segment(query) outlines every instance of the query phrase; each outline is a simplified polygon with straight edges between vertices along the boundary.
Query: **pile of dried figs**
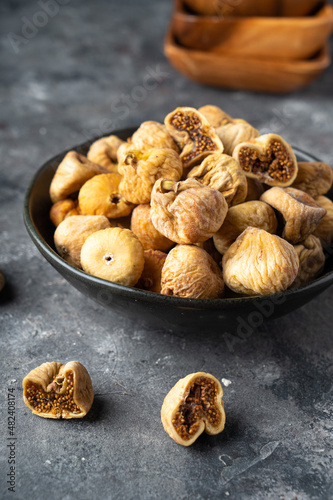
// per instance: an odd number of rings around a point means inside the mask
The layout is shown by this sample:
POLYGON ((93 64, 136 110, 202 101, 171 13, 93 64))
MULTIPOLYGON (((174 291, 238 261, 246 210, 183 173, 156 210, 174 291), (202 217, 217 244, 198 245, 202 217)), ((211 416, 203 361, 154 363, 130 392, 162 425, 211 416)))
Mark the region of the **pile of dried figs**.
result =
POLYGON ((221 298, 230 292, 242 295, 266 295, 304 285, 321 274, 325 261, 325 252, 333 243, 333 202, 325 196, 333 183, 333 170, 323 162, 298 162, 290 145, 277 134, 262 134, 243 119, 233 119, 218 107, 209 105, 201 108, 179 107, 167 115, 163 124, 152 121, 144 122, 126 142, 113 135, 101 138, 92 144, 86 157, 74 151, 69 152, 58 166, 50 187, 51 206, 50 217, 55 226, 54 242, 60 256, 74 266, 90 274, 119 284, 177 297, 209 299, 221 298))

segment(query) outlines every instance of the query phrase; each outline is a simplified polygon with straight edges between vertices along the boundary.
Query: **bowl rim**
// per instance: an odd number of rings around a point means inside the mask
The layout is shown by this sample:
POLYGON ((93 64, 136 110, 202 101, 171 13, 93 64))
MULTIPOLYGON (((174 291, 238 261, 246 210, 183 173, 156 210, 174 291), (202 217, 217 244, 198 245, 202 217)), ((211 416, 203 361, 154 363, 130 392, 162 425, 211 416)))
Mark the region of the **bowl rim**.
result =
MULTIPOLYGON (((30 203, 30 198, 36 182, 42 174, 50 168, 51 164, 61 160, 69 151, 76 151, 86 147, 97 140, 110 134, 119 135, 125 132, 133 133, 138 127, 129 127, 108 132, 72 147, 54 156, 42 164, 34 174, 25 193, 23 211, 24 222, 28 233, 34 243, 45 258, 58 270, 59 267, 64 269, 70 274, 82 282, 88 281, 92 285, 116 294, 139 301, 147 301, 152 304, 176 306, 185 309, 216 309, 220 310, 232 308, 237 305, 270 300, 279 304, 280 297, 286 300, 293 295, 301 293, 310 293, 320 285, 324 289, 333 283, 333 270, 326 273, 307 284, 296 289, 289 289, 275 294, 235 297, 215 299, 197 299, 163 295, 158 293, 125 286, 93 276, 67 263, 44 239, 40 233, 32 217, 30 203)), ((308 159, 302 161, 321 161, 311 154, 297 147, 292 146, 294 152, 308 159)))

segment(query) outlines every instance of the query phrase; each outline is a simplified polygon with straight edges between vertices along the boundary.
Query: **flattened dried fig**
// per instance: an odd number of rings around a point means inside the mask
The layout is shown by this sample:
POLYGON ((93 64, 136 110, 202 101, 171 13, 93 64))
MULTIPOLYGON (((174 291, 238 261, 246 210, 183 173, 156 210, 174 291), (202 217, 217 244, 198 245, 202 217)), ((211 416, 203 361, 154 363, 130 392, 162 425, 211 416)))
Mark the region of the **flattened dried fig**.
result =
POLYGON ((333 182, 333 171, 329 164, 321 162, 298 162, 298 173, 296 178, 292 185, 295 188, 304 191, 314 198, 320 195, 323 195, 327 193, 331 187, 333 182))
POLYGON ((177 243, 184 244, 188 244, 202 242, 212 237, 222 224, 228 210, 228 206, 223 195, 217 190, 204 186, 195 179, 186 179, 185 181, 175 182, 164 179, 160 179, 155 184, 152 192, 151 203, 151 219, 156 229, 167 238, 177 243))
POLYGON ((257 228, 249 227, 243 232, 229 248, 223 257, 222 263, 223 271, 223 277, 226 285, 234 292, 247 295, 268 295, 286 290, 293 282, 297 275, 299 267, 299 258, 293 246, 283 239, 266 231, 257 228))
POLYGON ((149 249, 144 251, 144 256, 145 262, 143 271, 140 278, 135 286, 138 288, 149 291, 159 293, 161 292, 161 276, 162 270, 167 254, 163 252, 156 250, 149 249))
POLYGON ((126 286, 134 286, 141 276, 144 266, 144 251, 142 245, 132 231, 115 227, 97 231, 87 238, 81 249, 81 263, 84 271, 94 276, 126 286))
POLYGON ((165 117, 165 125, 168 131, 178 145, 181 151, 180 157, 185 168, 193 166, 199 163, 209 154, 216 152, 223 152, 223 145, 216 133, 204 116, 195 109, 190 107, 179 107, 165 117))
POLYGON ((44 418, 61 419, 82 418, 87 414, 92 405, 94 396, 93 389, 90 377, 85 367, 77 361, 72 361, 64 364, 57 362, 47 362, 32 370, 23 380, 23 398, 26 405, 35 414, 44 418))
POLYGON ((108 173, 107 169, 90 161, 84 156, 74 151, 70 151, 66 155, 58 167, 52 180, 50 187, 50 196, 53 203, 63 200, 77 193, 84 183, 89 179, 97 174, 108 173))
POLYGON ((213 237, 214 244, 219 253, 223 255, 240 234, 249 226, 261 229, 274 234, 277 229, 277 220, 273 208, 267 204, 261 201, 250 201, 234 206, 229 209, 223 224, 213 237))
POLYGON ((119 192, 119 185, 122 178, 119 174, 113 173, 96 175, 86 182, 82 187, 79 192, 78 198, 80 213, 90 215, 103 215, 108 218, 112 218, 125 217, 131 213, 135 205, 127 201, 119 192))
POLYGON ((320 207, 311 196, 299 190, 289 187, 286 188, 274 187, 264 192, 260 199, 270 205, 282 214, 285 221, 285 225, 282 236, 292 243, 297 243, 303 240, 314 231, 326 213, 326 210, 320 207))
POLYGON ((151 194, 154 184, 157 179, 166 178, 178 181, 182 175, 182 163, 177 152, 171 149, 152 149, 142 153, 138 150, 128 149, 126 154, 122 158, 119 164, 119 173, 124 176, 120 183, 119 188, 120 193, 129 201, 136 204, 150 203, 151 194))
POLYGON ((320 239, 322 245, 326 250, 330 250, 333 240, 333 202, 325 196, 319 196, 314 199, 322 208, 326 210, 326 213, 319 223, 317 227, 314 232, 314 235, 320 239))
POLYGON ((245 172, 247 177, 251 177, 271 186, 288 186, 292 184, 296 177, 298 170, 297 161, 294 153, 290 145, 281 137, 275 134, 265 134, 251 141, 239 144, 234 150, 233 155, 239 162, 241 167, 245 172))
POLYGON ((98 216, 76 215, 67 218, 59 224, 54 234, 54 241, 58 254, 70 264, 78 268, 81 268, 80 254, 82 246, 86 239, 94 232, 112 226, 105 216, 98 216))
POLYGON ((324 267, 325 261, 325 257, 320 239, 313 235, 309 235, 305 240, 294 247, 298 255, 300 263, 298 274, 292 286, 293 288, 297 288, 308 283, 320 275, 324 267))
POLYGON ((142 123, 135 133, 134 133, 129 142, 133 148, 141 152, 153 149, 172 149, 177 152, 179 152, 178 148, 175 142, 163 124, 153 121, 147 121, 142 123))
POLYGON ((163 426, 168 435, 179 444, 185 446, 190 446, 204 431, 210 435, 215 435, 223 431, 225 424, 225 416, 224 405, 222 400, 223 392, 221 384, 215 377, 210 374, 202 372, 199 372, 190 374, 184 378, 179 380, 166 396, 161 409, 161 418, 163 426))
POLYGON ((214 299, 222 297, 224 285, 220 268, 209 254, 205 250, 194 245, 177 245, 168 254, 162 270, 162 288, 161 293, 165 295, 170 295, 179 297, 205 299, 214 299))
POLYGON ((233 158, 224 154, 215 153, 208 156, 205 159, 201 164, 193 168, 187 175, 188 178, 194 178, 204 185, 220 191, 224 196, 229 206, 235 205, 244 201, 247 193, 247 180, 243 170, 240 167, 237 161, 233 158))
POLYGON ((115 135, 111 135, 102 138, 94 142, 91 146, 88 152, 87 157, 89 160, 108 169, 108 171, 117 173, 118 169, 117 164, 117 152, 119 148, 125 142, 115 135))
POLYGON ((149 204, 140 204, 133 210, 131 220, 131 229, 138 238, 142 244, 144 249, 148 249, 159 250, 163 252, 168 251, 174 244, 174 242, 170 240, 163 235, 156 229, 151 220, 151 216, 150 215, 151 209, 149 204))
POLYGON ((79 215, 78 206, 78 202, 71 199, 64 199, 66 200, 61 200, 52 205, 50 212, 50 218, 52 222, 56 227, 66 218, 70 216, 79 215))
POLYGON ((247 195, 245 201, 250 201, 259 200, 260 196, 263 194, 264 190, 263 186, 258 180, 248 177, 247 178, 247 195))

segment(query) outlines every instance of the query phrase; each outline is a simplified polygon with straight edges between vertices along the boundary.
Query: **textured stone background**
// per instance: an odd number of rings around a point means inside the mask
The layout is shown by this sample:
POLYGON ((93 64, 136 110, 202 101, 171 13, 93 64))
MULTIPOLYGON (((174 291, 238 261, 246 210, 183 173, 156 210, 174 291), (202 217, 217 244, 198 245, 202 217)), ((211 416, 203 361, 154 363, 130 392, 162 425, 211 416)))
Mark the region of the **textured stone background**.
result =
POLYGON ((260 327, 250 338, 230 349, 220 334, 170 332, 161 325, 159 330, 146 329, 97 305, 68 285, 41 256, 30 241, 23 224, 22 209, 24 194, 32 175, 43 162, 65 148, 112 129, 135 125, 147 119, 160 120, 177 105, 218 104, 233 116, 245 118, 263 131, 271 130, 281 134, 293 144, 331 163, 333 143, 333 66, 309 88, 288 96, 274 96, 202 87, 183 78, 168 63, 163 54, 163 38, 171 11, 171 2, 166 0, 64 1, 58 13, 15 51, 8 38, 9 31, 20 36, 27 19, 31 21, 41 9, 38 1, 4 0, 0 3, 1 36, 1 60, 0 83, 1 95, 0 232, 0 264, 8 283, 0 296, 0 369, 1 383, 0 498, 37 499, 158 498, 201 499, 327 499, 333 495, 331 447, 329 441, 332 392, 332 288, 305 307, 281 319, 260 327), (217 437, 202 436, 190 449, 179 447, 164 432, 160 420, 160 409, 164 396, 180 377, 201 369, 233 382, 225 388, 226 430, 217 437), (95 402, 89 415, 82 421, 48 421, 32 415, 22 402, 21 380, 30 370, 47 360, 65 361, 79 359, 90 371, 95 391, 95 402), (7 390, 14 386, 16 397, 16 493, 7 492, 6 476, 8 469, 7 390), (150 73, 156 75, 155 85, 147 92, 142 92, 142 84, 150 73))

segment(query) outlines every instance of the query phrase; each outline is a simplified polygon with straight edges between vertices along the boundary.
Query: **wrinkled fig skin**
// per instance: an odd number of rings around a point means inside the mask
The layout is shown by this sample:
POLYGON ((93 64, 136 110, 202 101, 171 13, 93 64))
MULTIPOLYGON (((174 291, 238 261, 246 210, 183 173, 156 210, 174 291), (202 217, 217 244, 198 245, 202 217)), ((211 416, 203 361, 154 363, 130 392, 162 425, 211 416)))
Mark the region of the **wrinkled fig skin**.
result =
POLYGON ((145 262, 143 271, 140 278, 136 284, 136 288, 137 288, 157 293, 161 293, 161 276, 162 270, 167 254, 163 252, 156 250, 149 249, 144 251, 144 258, 145 262))
POLYGON ((209 254, 205 250, 194 245, 176 245, 169 253, 165 261, 162 271, 162 286, 161 293, 165 295, 169 295, 186 298, 203 299, 214 299, 222 297, 224 289, 224 285, 220 268, 209 254))
POLYGON ((247 177, 247 195, 245 201, 250 201, 259 200, 264 191, 263 185, 258 181, 255 179, 247 177))
POLYGON ((193 168, 187 175, 188 178, 194 178, 204 185, 220 191, 224 196, 228 205, 231 206, 241 203, 245 200, 247 193, 247 180, 243 170, 240 167, 238 162, 233 158, 225 154, 214 153, 206 157, 200 165, 193 168))
POLYGON ((213 238, 215 246, 221 255, 223 255, 240 234, 249 226, 264 230, 272 234, 276 233, 277 227, 277 219, 273 208, 267 204, 261 201, 249 201, 229 208, 227 215, 224 222, 213 238))
POLYGON ((118 137, 114 135, 110 135, 102 138, 94 142, 91 146, 88 152, 87 157, 89 160, 108 169, 108 171, 112 172, 117 173, 118 169, 117 164, 117 152, 119 148, 124 142, 118 137))
POLYGON ((149 204, 140 204, 133 210, 131 220, 131 229, 138 238, 142 244, 144 249, 161 250, 159 251, 166 252, 174 245, 174 242, 170 240, 163 235, 156 229, 151 220, 151 208, 149 204))
POLYGON ((290 287, 297 275, 299 267, 299 258, 293 246, 283 239, 277 236, 260 229, 249 227, 243 232, 229 248, 223 257, 222 263, 224 283, 234 292, 244 295, 267 295, 281 292, 290 287))
POLYGON ((260 132, 245 121, 240 119, 234 119, 233 122, 223 125, 216 129, 218 135, 224 146, 224 152, 231 156, 238 145, 242 143, 248 142, 259 137, 260 136, 260 132))
POLYGON ((305 192, 314 198, 320 195, 325 195, 331 188, 333 181, 333 171, 329 164, 321 162, 298 162, 298 173, 292 187, 301 190, 305 192))
POLYGON ((333 235, 333 202, 325 196, 319 196, 314 199, 322 208, 326 210, 326 213, 322 219, 313 234, 319 238, 324 249, 328 251, 332 251, 333 235))
POLYGON ((292 288, 297 288, 310 282, 320 275, 324 267, 325 261, 325 257, 320 239, 313 235, 309 235, 305 240, 294 247, 298 255, 300 263, 299 270, 296 278, 292 285, 292 288))
POLYGON ((191 446, 204 431, 209 435, 216 435, 222 432, 224 428, 226 420, 223 401, 222 402, 223 392, 221 384, 213 375, 203 372, 188 374, 185 378, 179 380, 169 392, 165 398, 161 410, 161 420, 166 433, 178 444, 185 446, 191 446))
POLYGON ((78 204, 76 200, 68 199, 58 201, 54 204, 53 204, 50 210, 50 218, 55 227, 56 227, 66 218, 70 216, 79 215, 78 204))
POLYGON ((220 108, 214 105, 206 105, 199 108, 198 111, 206 118, 210 125, 216 129, 228 123, 232 123, 234 121, 232 117, 225 112, 220 108))
POLYGON ((154 121, 147 121, 142 123, 138 129, 133 135, 129 141, 132 147, 137 150, 141 151, 146 151, 152 149, 172 149, 178 153, 180 152, 177 145, 169 133, 166 129, 165 125, 154 121))
POLYGON ((81 264, 84 271, 94 276, 125 286, 134 286, 138 281, 144 268, 144 251, 140 242, 133 232, 128 229, 122 229, 117 227, 113 227, 95 232, 87 238, 81 249, 81 264))
POLYGON ((155 181, 161 178, 167 178, 176 181, 180 180, 183 170, 182 162, 177 152, 171 149, 154 149, 141 153, 140 151, 129 148, 120 161, 118 168, 119 172, 123 177, 119 185, 119 191, 125 199, 134 204, 144 204, 150 202, 151 194, 155 181))
POLYGON ((35 414, 44 418, 63 419, 81 418, 85 416, 91 408, 94 396, 92 384, 89 374, 84 366, 77 361, 72 361, 64 364, 57 362, 47 362, 32 370, 23 380, 23 398, 26 405, 35 414), (38 396, 36 394, 35 387, 38 392, 38 396), (40 401, 37 403, 37 396, 40 401), (72 379, 67 379, 69 375, 72 379))
POLYGON ((223 195, 217 190, 204 186, 195 179, 187 179, 184 181, 176 182, 160 179, 155 183, 151 200, 151 220, 156 229, 167 238, 179 244, 188 244, 202 242, 209 239, 219 228, 222 224, 227 213, 228 206, 223 195))
POLYGON ((106 228, 109 228, 111 225, 107 218, 103 216, 96 216, 78 215, 69 217, 59 224, 54 234, 54 241, 57 251, 62 258, 75 267, 81 269, 81 262, 80 258, 82 245, 89 236, 96 231, 106 228))
POLYGON ((184 168, 188 168, 200 163, 207 155, 216 152, 223 153, 223 145, 216 133, 215 129, 211 126, 204 116, 195 109, 188 107, 180 107, 169 113, 165 119, 165 125, 168 131, 179 147, 181 151, 180 157, 183 163, 184 168))
POLYGON ((324 216, 326 212, 311 196, 299 190, 289 187, 286 188, 274 187, 264 192, 260 199, 268 204, 281 213, 285 221, 285 225, 282 236, 291 243, 295 244, 304 240, 309 234, 313 233, 324 216))
POLYGON ((107 169, 90 161, 84 156, 74 151, 70 151, 66 155, 58 167, 50 185, 50 196, 53 203, 66 199, 77 193, 86 181, 97 174, 108 173, 107 169))
POLYGON ((297 176, 298 168, 296 157, 290 145, 280 136, 276 134, 265 134, 249 142, 238 144, 233 152, 233 157, 237 159, 245 173, 247 177, 255 178, 261 182, 271 186, 279 186, 283 187, 290 186, 297 176))
POLYGON ((113 219, 129 215, 132 211, 135 205, 127 201, 119 192, 119 187, 122 177, 116 173, 109 173, 95 176, 87 181, 81 188, 78 195, 79 209, 81 214, 90 215, 103 215, 108 218, 113 219))

